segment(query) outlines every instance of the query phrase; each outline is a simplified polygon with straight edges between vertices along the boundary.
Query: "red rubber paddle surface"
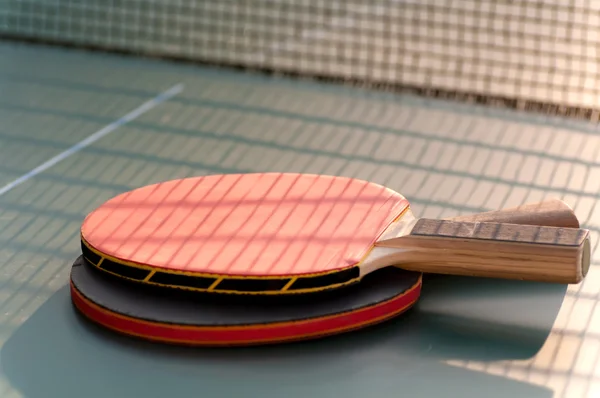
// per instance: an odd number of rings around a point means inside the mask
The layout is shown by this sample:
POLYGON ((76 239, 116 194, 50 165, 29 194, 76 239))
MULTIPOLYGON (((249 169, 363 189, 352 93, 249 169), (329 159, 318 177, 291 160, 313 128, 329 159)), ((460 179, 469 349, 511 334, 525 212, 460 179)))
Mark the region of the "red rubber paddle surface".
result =
POLYGON ((225 275, 251 276, 301 275, 339 270, 356 265, 368 252, 387 226, 410 205, 403 196, 380 185, 360 180, 342 177, 286 173, 255 173, 205 176, 168 181, 147 186, 118 195, 89 214, 82 226, 82 238, 94 248, 108 256, 130 262, 168 270, 225 275))

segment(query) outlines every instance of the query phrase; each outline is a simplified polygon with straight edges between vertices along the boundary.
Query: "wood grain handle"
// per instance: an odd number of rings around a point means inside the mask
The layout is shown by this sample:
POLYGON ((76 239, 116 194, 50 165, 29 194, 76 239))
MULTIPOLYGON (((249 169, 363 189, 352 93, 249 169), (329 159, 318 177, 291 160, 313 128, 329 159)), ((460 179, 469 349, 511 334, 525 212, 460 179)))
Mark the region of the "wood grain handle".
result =
POLYGON ((561 227, 575 228, 579 228, 580 224, 575 214, 570 206, 563 201, 558 199, 552 199, 541 202, 531 203, 511 208, 486 212, 478 214, 461 216, 450 218, 455 221, 492 222, 509 223, 527 225, 537 225, 561 227))
POLYGON ((471 222, 448 220, 421 219, 416 222, 409 235, 377 243, 379 245, 401 249, 398 253, 398 266, 404 269, 428 273, 448 274, 563 283, 579 283, 587 274, 590 261, 590 232, 584 229, 534 225, 524 225, 490 222, 471 222))

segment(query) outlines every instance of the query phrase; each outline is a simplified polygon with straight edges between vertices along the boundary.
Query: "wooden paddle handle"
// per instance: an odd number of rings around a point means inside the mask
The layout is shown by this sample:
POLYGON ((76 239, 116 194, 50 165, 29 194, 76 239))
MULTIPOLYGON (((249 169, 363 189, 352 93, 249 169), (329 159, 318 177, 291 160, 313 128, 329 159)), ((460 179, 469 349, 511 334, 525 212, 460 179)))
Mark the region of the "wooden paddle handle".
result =
POLYGON ((458 221, 487 222, 509 223, 527 225, 536 225, 575 228, 579 228, 580 224, 576 216, 571 207, 561 200, 555 199, 551 199, 546 201, 527 204, 511 208, 470 215, 459 216, 451 218, 451 220, 458 221))
POLYGON ((448 220, 419 219, 408 235, 379 242, 378 245, 400 249, 398 253, 398 266, 404 269, 428 273, 449 274, 564 283, 579 283, 588 272, 590 260, 590 235, 588 230, 583 229, 533 225, 525 225, 491 222, 471 222, 448 220))

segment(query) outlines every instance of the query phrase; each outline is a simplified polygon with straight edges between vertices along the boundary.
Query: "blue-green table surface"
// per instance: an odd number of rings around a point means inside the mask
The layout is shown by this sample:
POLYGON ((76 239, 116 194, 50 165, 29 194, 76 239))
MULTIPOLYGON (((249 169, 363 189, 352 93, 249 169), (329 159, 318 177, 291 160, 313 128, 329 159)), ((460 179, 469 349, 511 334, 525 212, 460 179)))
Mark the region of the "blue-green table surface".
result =
POLYGON ((153 61, 37 47, 4 44, 0 46, 0 394, 2 398, 139 397, 450 397, 471 398, 488 397, 566 398, 597 397, 600 393, 600 318, 597 255, 585 283, 569 286, 451 277, 427 277, 420 303, 411 313, 374 328, 323 340, 291 345, 245 349, 187 349, 149 344, 104 332, 83 322, 73 310, 67 288, 70 265, 79 253, 78 229, 87 212, 120 192, 161 180, 212 173, 267 171, 291 171, 355 176, 384 184, 406 195, 418 216, 447 217, 558 197, 570 203, 584 226, 592 231, 595 251, 600 219, 596 203, 600 195, 600 137, 597 127, 586 123, 389 94, 153 61))

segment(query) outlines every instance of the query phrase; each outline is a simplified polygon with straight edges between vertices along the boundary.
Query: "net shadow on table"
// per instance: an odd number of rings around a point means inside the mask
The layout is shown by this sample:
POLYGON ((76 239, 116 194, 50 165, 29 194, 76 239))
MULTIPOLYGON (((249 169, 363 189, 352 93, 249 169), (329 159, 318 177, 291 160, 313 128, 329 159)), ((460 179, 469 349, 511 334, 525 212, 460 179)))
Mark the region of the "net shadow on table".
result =
MULTIPOLYGON (((88 326, 73 314, 66 289, 61 289, 19 326, 17 316, 28 312, 35 300, 50 294, 45 285, 65 282, 70 258, 77 250, 77 228, 88 210, 115 194, 134 187, 171 178, 219 172, 274 171, 323 172, 375 180, 399 190, 409 198, 418 216, 439 217, 511 206, 555 193, 573 203, 585 223, 597 233, 597 219, 590 203, 599 197, 593 186, 585 186, 600 168, 597 160, 598 142, 596 134, 545 123, 536 125, 489 117, 486 112, 470 115, 470 108, 413 103, 367 95, 345 96, 264 82, 252 86, 229 76, 221 79, 189 78, 185 98, 174 100, 32 181, 2 198, 2 215, 18 215, 1 238, 0 244, 14 252, 25 270, 37 269, 36 277, 10 280, 15 257, 1 258, 6 265, 2 287, 27 295, 22 308, 18 301, 5 304, 11 310, 1 323, 11 335, 0 354, 3 370, 9 381, 29 398, 82 396, 82 390, 93 396, 128 395, 165 396, 174 390, 196 394, 201 390, 233 397, 237 380, 241 391, 261 391, 263 396, 281 396, 286 393, 359 396, 386 388, 387 395, 401 391, 433 395, 462 383, 458 397, 480 397, 482 389, 491 394, 537 397, 551 396, 547 390, 441 363, 446 360, 481 361, 525 359, 535 354, 549 332, 565 294, 564 288, 519 283, 435 277, 427 283, 417 312, 375 329, 325 341, 278 348, 234 351, 186 350, 159 347, 124 339, 88 326)), ((93 100, 73 114, 59 113, 61 105, 76 109, 82 101, 75 95, 71 103, 56 105, 57 93, 38 86, 38 112, 28 111, 27 104, 21 103, 19 123, 37 121, 29 133, 41 139, 15 156, 15 161, 2 164, 8 175, 25 172, 38 165, 44 144, 57 151, 54 131, 69 131, 74 142, 123 113, 116 104, 123 91, 105 96, 94 94, 92 83, 83 90, 102 104, 112 104, 106 119, 82 128, 80 121, 100 108, 93 100), (52 113, 56 125, 39 116, 52 113), (24 162, 31 153, 31 164, 24 162)), ((598 301, 592 283, 587 283, 587 297, 598 301)), ((120 103, 125 109, 138 104, 139 97, 120 103)), ((27 101, 26 95, 13 95, 10 101, 27 101)), ((18 122, 10 128, 21 135, 18 122)), ((576 290, 567 297, 582 298, 576 290)), ((126 80, 123 74, 113 72, 118 79, 126 80)), ((14 134, 4 140, 17 140, 14 134)))

